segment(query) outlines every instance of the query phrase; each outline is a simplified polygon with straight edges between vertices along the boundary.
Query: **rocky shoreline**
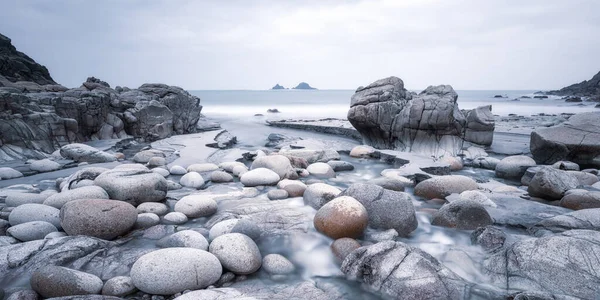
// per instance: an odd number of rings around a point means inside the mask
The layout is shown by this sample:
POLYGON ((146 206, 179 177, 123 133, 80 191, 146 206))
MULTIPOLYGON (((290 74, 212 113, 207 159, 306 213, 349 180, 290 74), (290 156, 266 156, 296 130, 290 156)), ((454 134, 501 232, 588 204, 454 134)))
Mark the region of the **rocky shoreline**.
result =
POLYGON ((13 62, 0 79, 1 134, 0 189, 0 298, 7 299, 300 299, 594 299, 600 294, 600 260, 600 188, 599 177, 600 136, 599 113, 494 117, 489 106, 461 111, 451 85, 429 87, 419 94, 406 91, 401 79, 392 76, 358 89, 350 101, 348 120, 331 119, 271 121, 249 129, 269 134, 265 140, 238 143, 234 128, 201 118, 200 99, 177 87, 148 83, 137 89, 111 88, 107 83, 91 77, 77 89, 67 89, 56 84, 46 69, 12 47, 8 39, 0 35, 0 44, 13 62))

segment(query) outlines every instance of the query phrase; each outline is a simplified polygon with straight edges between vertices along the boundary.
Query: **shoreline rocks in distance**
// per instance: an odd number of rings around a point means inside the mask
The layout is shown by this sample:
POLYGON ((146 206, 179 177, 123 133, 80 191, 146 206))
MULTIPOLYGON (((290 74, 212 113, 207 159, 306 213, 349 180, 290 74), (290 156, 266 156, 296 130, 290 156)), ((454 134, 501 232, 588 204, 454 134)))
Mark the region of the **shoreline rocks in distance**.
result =
POLYGON ((311 87, 308 83, 304 82, 301 82, 295 87, 291 89, 302 90, 317 90, 317 88, 311 87))

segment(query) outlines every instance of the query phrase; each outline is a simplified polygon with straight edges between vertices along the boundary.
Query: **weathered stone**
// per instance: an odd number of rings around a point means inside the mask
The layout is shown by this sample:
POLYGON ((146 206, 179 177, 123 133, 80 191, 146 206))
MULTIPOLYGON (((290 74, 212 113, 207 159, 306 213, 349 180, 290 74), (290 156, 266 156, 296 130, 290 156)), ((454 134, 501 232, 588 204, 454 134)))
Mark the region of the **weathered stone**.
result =
POLYGON ((317 212, 314 218, 314 223, 315 229, 331 238, 336 239, 344 237, 357 238, 362 235, 368 224, 369 217, 366 208, 360 202, 353 198, 348 196, 341 196, 330 201, 321 207, 317 212))
POLYGON ((179 247, 194 248, 207 251, 209 244, 205 237, 202 234, 192 230, 183 230, 163 238, 157 241, 157 246, 164 248, 173 247, 179 247))
POLYGON ((65 204, 71 201, 85 199, 109 199, 108 194, 101 187, 95 186, 86 186, 71 190, 67 190, 53 195, 49 197, 44 201, 44 205, 48 205, 59 209, 65 204))
POLYGON ((84 200, 77 200, 66 203, 60 210, 60 218, 64 231, 70 235, 84 235, 96 237, 109 240, 126 233, 133 227, 137 219, 137 210, 131 205, 122 201, 99 199, 86 199, 84 200))
POLYGON ((268 185, 275 185, 280 181, 280 176, 275 172, 269 169, 265 168, 255 168, 243 174, 240 178, 241 183, 245 186, 250 187, 268 185))
POLYGON ((26 242, 35 240, 44 239, 47 234, 58 231, 56 227, 50 223, 43 221, 31 221, 12 226, 6 232, 11 236, 21 241, 26 242))
POLYGON ((305 203, 318 210, 319 209, 328 202, 338 196, 341 192, 339 189, 330 185, 322 183, 316 183, 308 186, 303 194, 303 198, 305 203))
POLYGON ((543 167, 535 174, 528 186, 528 191, 531 196, 543 198, 549 200, 559 200, 564 196, 565 192, 571 189, 574 189, 580 184, 576 177, 567 172, 550 167, 543 167))
POLYGON ((123 297, 133 293, 138 289, 134 285, 131 277, 127 276, 117 276, 108 280, 104 285, 101 291, 102 295, 110 296, 123 297))
POLYGON ((471 200, 464 200, 463 199, 443 205, 433 217, 431 224, 441 226, 460 229, 472 230, 484 226, 491 225, 493 221, 489 214, 483 206, 483 205, 471 200))
POLYGON ((415 195, 428 199, 439 198, 444 198, 453 193, 461 193, 470 190, 478 190, 478 185, 474 180, 468 177, 460 175, 449 175, 447 176, 440 176, 425 180, 416 185, 414 191, 415 195))
POLYGON ((524 174, 526 170, 530 167, 536 166, 536 162, 530 157, 521 155, 515 156, 510 156, 503 159, 496 165, 495 171, 497 177, 511 179, 521 178, 524 174))
POLYGON ((99 163, 116 161, 117 160, 115 156, 106 152, 102 151, 90 146, 83 144, 69 144, 61 147, 60 152, 61 156, 78 162, 99 163))
POLYGON ((274 172, 282 179, 288 178, 291 179, 296 179, 297 177, 296 173, 291 165, 290 161, 286 156, 280 155, 271 155, 267 156, 263 156, 259 157, 254 160, 250 169, 252 170, 260 168, 265 168, 270 170, 274 172))
POLYGON ((215 255, 220 261, 224 268, 236 274, 244 275, 254 273, 261 267, 262 261, 262 257, 258 248, 254 241, 247 236, 239 233, 227 233, 216 238, 210 243, 209 252, 215 255))
POLYGON ((102 290, 103 284, 102 280, 96 276, 91 274, 75 270, 57 266, 46 266, 35 271, 30 279, 30 283, 33 289, 45 298, 80 295, 97 294, 102 290))
POLYGON ((52 224, 57 228, 61 228, 61 225, 59 215, 60 212, 59 209, 46 205, 40 204, 23 204, 13 209, 9 215, 9 221, 12 226, 28 222, 35 221, 44 221, 52 224))
POLYGON ((189 218, 193 218, 206 217, 214 214, 217 210, 217 205, 216 201, 211 198, 201 194, 193 194, 184 197, 177 201, 174 207, 174 211, 183 213, 189 218))
POLYGON ((179 182, 183 187, 187 187, 191 188, 198 189, 204 186, 205 182, 202 176, 198 173, 194 171, 191 171, 182 176, 179 182))
POLYGON ((123 169, 114 169, 100 174, 94 181, 95 184, 103 188, 108 194, 111 199, 120 200, 138 204, 145 202, 157 202, 165 199, 167 190, 167 184, 165 178, 160 175, 147 170, 123 169))

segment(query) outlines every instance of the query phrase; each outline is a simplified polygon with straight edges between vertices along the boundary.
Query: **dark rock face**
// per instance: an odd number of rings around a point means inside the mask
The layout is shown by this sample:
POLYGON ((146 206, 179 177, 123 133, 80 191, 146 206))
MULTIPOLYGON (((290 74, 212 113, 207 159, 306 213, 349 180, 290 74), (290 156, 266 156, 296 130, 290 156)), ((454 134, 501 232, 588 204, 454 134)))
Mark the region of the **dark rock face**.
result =
POLYGON ((403 151, 411 151, 440 156, 446 154, 456 155, 462 147, 464 140, 485 145, 491 144, 494 126, 493 117, 489 111, 490 106, 482 107, 464 113, 459 110, 456 101, 458 96, 450 85, 431 86, 417 95, 408 92, 404 87, 403 81, 396 77, 389 77, 377 81, 367 86, 357 89, 351 100, 351 107, 348 113, 348 120, 362 135, 364 143, 381 149, 395 149, 403 151))
POLYGON ((548 91, 549 94, 565 96, 582 96, 587 97, 596 96, 600 95, 600 71, 590 79, 576 84, 565 87, 559 90, 553 91, 548 91))
POLYGON ((0 34, 0 162, 13 159, 34 158, 38 159, 44 157, 43 153, 50 153, 66 144, 101 139, 116 139, 131 136, 147 141, 152 141, 176 134, 195 133, 201 110, 200 99, 178 87, 161 84, 145 84, 137 89, 120 88, 112 89, 108 83, 93 77, 88 78, 79 88, 70 89, 57 85, 50 76, 47 69, 16 50, 10 43, 9 39, 0 34))
POLYGON ((600 155, 600 124, 597 122, 600 117, 600 112, 590 112, 575 115, 570 118, 568 122, 554 127, 537 129, 531 133, 530 148, 533 157, 538 164, 552 164, 558 161, 565 160, 571 161, 584 166, 599 166, 600 164, 595 158, 600 155))
POLYGON ((600 232, 589 230, 572 230, 546 237, 524 239, 515 243, 484 261, 485 271, 493 276, 497 284, 504 286, 509 290, 521 290, 547 292, 556 295, 567 295, 573 297, 585 299, 596 299, 600 293, 600 273, 596 267, 600 262, 600 232))
POLYGON ((412 247, 400 242, 387 241, 359 248, 350 253, 343 261, 341 268, 348 278, 360 281, 374 290, 394 299, 468 299, 469 291, 469 286, 467 282, 441 264, 434 258, 422 250, 412 247))
POLYGON ((10 39, 0 33, 0 76, 4 77, 0 79, 0 87, 3 86, 2 81, 4 80, 11 82, 20 82, 18 81, 33 82, 42 85, 48 85, 46 84, 56 85, 56 83, 51 77, 46 67, 38 64, 24 53, 18 51, 12 44, 10 39))

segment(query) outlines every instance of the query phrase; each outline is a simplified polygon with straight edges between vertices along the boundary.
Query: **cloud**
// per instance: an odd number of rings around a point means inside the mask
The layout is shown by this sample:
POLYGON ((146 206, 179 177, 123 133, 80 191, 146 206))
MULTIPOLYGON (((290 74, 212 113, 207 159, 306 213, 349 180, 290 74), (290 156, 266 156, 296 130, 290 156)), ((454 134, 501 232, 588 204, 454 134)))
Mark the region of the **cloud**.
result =
POLYGON ((137 86, 144 82, 163 82, 191 89, 265 89, 278 82, 290 87, 303 80, 321 88, 353 88, 390 75, 401 76, 409 88, 418 89, 431 84, 451 84, 458 89, 552 89, 589 78, 599 70, 597 55, 600 49, 600 20, 595 14, 600 8, 600 2, 592 0, 558 1, 483 1, 473 0, 451 1, 432 0, 312 1, 165 1, 118 0, 100 1, 27 1, 7 0, 0 14, 0 29, 11 38, 17 47, 48 67, 56 80, 68 86, 77 86, 88 76, 94 75, 114 85, 137 86))

